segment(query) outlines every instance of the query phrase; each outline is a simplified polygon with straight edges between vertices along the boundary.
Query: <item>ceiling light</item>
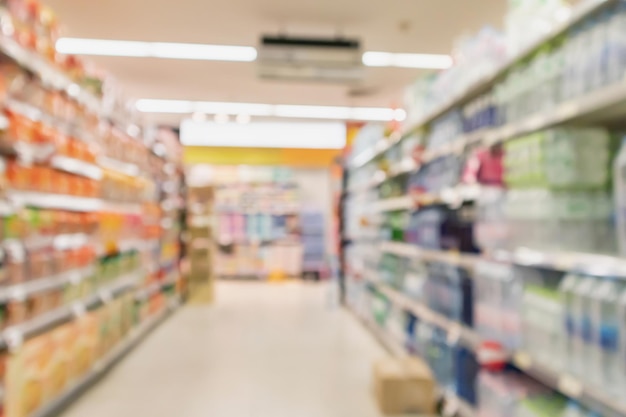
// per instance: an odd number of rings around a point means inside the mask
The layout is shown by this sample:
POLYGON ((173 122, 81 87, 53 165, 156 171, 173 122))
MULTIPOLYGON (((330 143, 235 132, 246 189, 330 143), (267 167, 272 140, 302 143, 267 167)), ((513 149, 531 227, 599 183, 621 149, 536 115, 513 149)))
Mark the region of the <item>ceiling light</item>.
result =
POLYGON ((214 119, 217 124, 227 124, 229 121, 229 115, 225 113, 217 113, 219 114, 215 114, 214 119))
POLYGON ((397 109, 395 110, 394 111, 394 120, 400 122, 401 122, 405 120, 407 116, 407 112, 403 109, 397 109))
POLYGON ((256 48, 249 46, 236 46, 178 43, 148 42, 71 38, 60 38, 56 44, 56 50, 61 53, 83 55, 117 56, 130 57, 177 59, 230 61, 247 62, 255 61, 257 56, 256 48))
POLYGON ((401 109, 395 109, 380 107, 356 107, 334 106, 288 105, 280 104, 276 105, 268 104, 227 102, 209 102, 174 100, 142 99, 136 102, 137 110, 146 113, 191 114, 198 111, 206 114, 219 115, 225 115, 245 114, 251 117, 275 117, 313 119, 373 121, 380 121, 405 120, 406 112, 401 109))
POLYGON ((453 63, 452 58, 448 55, 422 54, 400 53, 378 52, 364 52, 362 59, 364 65, 372 67, 396 67, 407 68, 430 69, 446 69, 451 67, 453 63))
POLYGON ((192 113, 197 112, 193 102, 181 100, 170 100, 148 99, 142 99, 137 101, 135 105, 138 111, 146 113, 192 113), (167 109, 167 112, 162 110, 167 109))
POLYGON ((180 136, 182 144, 188 146, 274 148, 321 149, 344 149, 346 142, 346 124, 337 121, 329 122, 258 122, 247 124, 220 124, 208 122, 204 123, 197 123, 190 119, 186 119, 180 124, 180 136))
POLYGON ((206 113, 197 111, 192 114, 192 120, 194 120, 196 122, 202 122, 206 121, 207 117, 206 113))
POLYGON ((238 124, 246 124, 250 123, 251 119, 251 117, 249 114, 245 113, 238 114, 236 120, 238 124))
MULTIPOLYGON (((182 43, 162 42, 152 42, 79 38, 61 38, 56 43, 56 50, 61 53, 68 54, 152 58, 249 62, 255 61, 258 54, 256 48, 252 46, 240 46, 182 43)), ((433 69, 446 69, 452 65, 452 58, 448 55, 400 53, 377 52, 370 51, 363 54, 362 59, 364 65, 376 67, 395 67, 433 69)))

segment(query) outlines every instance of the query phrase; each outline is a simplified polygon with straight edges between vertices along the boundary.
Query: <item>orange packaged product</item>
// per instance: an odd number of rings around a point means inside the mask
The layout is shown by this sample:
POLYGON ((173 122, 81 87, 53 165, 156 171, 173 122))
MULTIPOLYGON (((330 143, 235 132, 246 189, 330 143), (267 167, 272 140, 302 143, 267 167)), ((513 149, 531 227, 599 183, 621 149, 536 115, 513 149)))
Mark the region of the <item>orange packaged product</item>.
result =
POLYGON ((13 142, 24 142, 31 143, 33 142, 34 128, 34 123, 29 119, 19 114, 7 111, 7 116, 9 120, 9 125, 7 137, 13 142))
POLYGON ((57 116, 54 112, 54 102, 57 92, 50 90, 45 90, 45 94, 43 102, 42 109, 45 113, 51 116, 55 117, 57 116))
POLYGON ((64 174, 65 177, 67 177, 66 179, 68 186, 68 194, 75 196, 77 196, 79 192, 80 186, 80 178, 72 175, 64 174))
POLYGON ((69 218, 70 214, 69 212, 61 211, 55 211, 54 214, 56 220, 58 233, 61 234, 65 234, 69 233, 70 228, 69 223, 69 218))
POLYGON ((81 231, 81 215, 82 214, 78 213, 68 212, 69 218, 68 216, 69 224, 69 229, 68 233, 73 233, 71 234, 80 233, 81 231))
POLYGON ((27 189, 37 191, 43 191, 42 186, 43 180, 42 182, 43 172, 44 168, 39 166, 33 166, 29 168, 30 172, 30 181, 28 181, 28 185, 27 189))
POLYGON ((31 185, 30 189, 42 192, 51 192, 53 188, 53 182, 54 170, 48 167, 34 166, 31 170, 31 185))
POLYGON ((63 133, 59 129, 54 132, 53 142, 58 154, 65 156, 69 156, 69 138, 63 133))
POLYGON ((20 190, 24 190, 29 188, 31 183, 31 168, 21 165, 15 161, 9 161, 7 165, 6 172, 6 176, 9 186, 12 188, 20 190))
POLYGON ((54 139, 56 134, 56 129, 53 127, 39 122, 34 124, 33 133, 33 142, 41 145, 46 144, 50 144, 54 143, 54 139))
POLYGON ((80 258, 78 250, 67 250, 69 251, 65 251, 65 260, 66 270, 73 270, 78 268, 79 266, 79 258, 80 258))
POLYGON ((52 187, 52 192, 59 194, 69 194, 70 188, 69 175, 58 171, 54 171, 52 175, 53 180, 52 187))

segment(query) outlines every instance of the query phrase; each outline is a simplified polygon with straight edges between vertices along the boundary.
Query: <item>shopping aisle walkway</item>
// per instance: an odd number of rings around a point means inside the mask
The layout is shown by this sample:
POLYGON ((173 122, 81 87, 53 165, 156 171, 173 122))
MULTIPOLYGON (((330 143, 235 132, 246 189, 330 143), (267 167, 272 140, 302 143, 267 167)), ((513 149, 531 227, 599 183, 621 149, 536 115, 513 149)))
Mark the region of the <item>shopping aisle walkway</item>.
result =
POLYGON ((217 289, 217 304, 213 307, 185 307, 161 326, 102 381, 78 401, 63 417, 363 417, 379 417, 371 391, 371 366, 373 361, 386 355, 377 343, 349 313, 331 303, 327 286, 319 284, 220 283, 217 289))

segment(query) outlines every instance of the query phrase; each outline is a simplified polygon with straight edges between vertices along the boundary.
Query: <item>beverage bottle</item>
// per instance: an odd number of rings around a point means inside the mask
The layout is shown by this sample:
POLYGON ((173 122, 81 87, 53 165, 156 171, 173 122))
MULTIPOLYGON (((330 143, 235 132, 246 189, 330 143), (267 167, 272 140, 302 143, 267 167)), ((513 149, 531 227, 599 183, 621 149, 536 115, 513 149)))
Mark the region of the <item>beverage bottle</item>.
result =
POLYGON ((607 37, 608 35, 608 47, 607 78, 609 83, 614 83, 620 81, 623 77, 626 64, 626 2, 621 1, 616 5, 608 22, 607 37))
POLYGON ((596 284, 596 280, 591 276, 581 275, 573 292, 573 303, 571 308, 573 323, 574 334, 573 341, 573 354, 570 358, 573 373, 577 376, 582 377, 587 377, 589 359, 592 355, 593 345, 591 342, 592 337, 591 322, 591 300, 590 296, 596 284))
POLYGON ((596 287, 592 295, 593 303, 593 328, 595 332, 594 338, 595 346, 594 351, 595 357, 592 358, 592 363, 597 364, 595 368, 599 371, 596 376, 598 385, 603 387, 607 391, 619 394, 619 383, 623 374, 620 369, 620 354, 619 350, 620 338, 620 331, 619 298, 624 289, 622 282, 617 277, 605 277, 596 287))
POLYGON ((614 164, 614 187, 616 222, 616 226, 619 251, 621 255, 626 255, 626 138, 623 138, 622 145, 614 164))
POLYGON ((620 328, 619 333, 620 337, 619 348, 619 355, 620 361, 619 365, 618 370, 620 377, 619 389, 623 392, 624 389, 626 389, 626 291, 623 291, 619 296, 619 308, 620 328))
POLYGON ((564 356, 561 366, 563 370, 576 374, 578 374, 577 369, 577 364, 574 360, 575 352, 575 340, 580 329, 576 326, 580 324, 579 313, 577 310, 575 289, 579 285, 581 278, 578 274, 570 273, 562 280, 559 287, 560 299, 563 308, 562 321, 563 327, 561 348, 564 356))

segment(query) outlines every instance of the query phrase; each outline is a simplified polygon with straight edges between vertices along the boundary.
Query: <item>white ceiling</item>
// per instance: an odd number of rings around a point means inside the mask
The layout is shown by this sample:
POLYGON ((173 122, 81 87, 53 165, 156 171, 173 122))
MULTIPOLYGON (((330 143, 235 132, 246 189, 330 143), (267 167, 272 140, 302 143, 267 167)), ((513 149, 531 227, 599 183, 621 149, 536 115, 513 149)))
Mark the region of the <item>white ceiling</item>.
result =
MULTIPOLYGON (((64 25, 64 36, 109 39, 243 45, 256 45, 261 34, 278 33, 332 36, 338 34, 361 39, 364 50, 424 53, 449 53, 456 38, 465 33, 473 33, 486 23, 500 27, 506 4, 505 0, 226 0, 214 0, 113 0, 98 1, 49 0, 64 25)), ((420 71, 394 68, 368 68, 363 86, 369 94, 355 96, 348 94, 350 87, 342 85, 265 81, 257 79, 255 63, 235 63, 106 57, 89 57, 92 61, 109 71, 118 79, 128 96, 136 98, 161 98, 269 103, 368 106, 387 106, 401 103, 402 89, 420 75, 420 71)))

